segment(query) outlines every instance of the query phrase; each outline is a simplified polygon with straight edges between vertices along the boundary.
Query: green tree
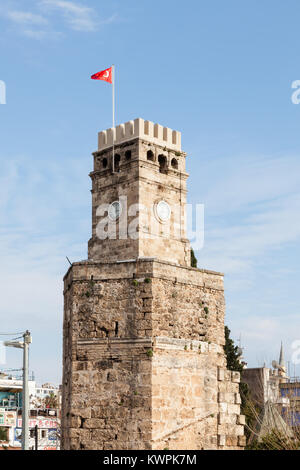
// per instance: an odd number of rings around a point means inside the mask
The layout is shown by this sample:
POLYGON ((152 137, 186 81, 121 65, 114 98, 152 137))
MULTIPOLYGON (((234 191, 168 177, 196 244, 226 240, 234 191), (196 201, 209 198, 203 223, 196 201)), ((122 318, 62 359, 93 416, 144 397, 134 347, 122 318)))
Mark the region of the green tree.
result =
POLYGON ((197 257, 196 259, 194 251, 195 250, 191 249, 191 267, 196 268, 197 268, 197 257))
POLYGON ((58 407, 58 401, 57 396, 53 393, 55 392, 50 392, 50 393, 45 399, 45 404, 46 408, 55 409, 59 408, 58 407))
MULTIPOLYGON (((240 352, 239 347, 235 345, 233 340, 230 337, 231 330, 225 325, 225 344, 224 349, 226 357, 227 363, 227 369, 232 371, 236 371, 241 373, 241 378, 242 380, 242 373, 244 366, 240 359, 240 352)), ((251 399, 248 385, 241 380, 239 386, 239 391, 241 398, 241 414, 245 415, 246 419, 246 423, 245 434, 248 439, 249 436, 248 427, 252 427, 254 422, 256 421, 256 414, 258 411, 254 406, 251 399)))
POLYGON ((230 338, 230 334, 231 332, 227 326, 225 326, 225 344, 224 349, 227 361, 227 368, 232 371, 237 371, 241 373, 243 369, 243 365, 240 361, 239 347, 234 345, 234 341, 230 338))

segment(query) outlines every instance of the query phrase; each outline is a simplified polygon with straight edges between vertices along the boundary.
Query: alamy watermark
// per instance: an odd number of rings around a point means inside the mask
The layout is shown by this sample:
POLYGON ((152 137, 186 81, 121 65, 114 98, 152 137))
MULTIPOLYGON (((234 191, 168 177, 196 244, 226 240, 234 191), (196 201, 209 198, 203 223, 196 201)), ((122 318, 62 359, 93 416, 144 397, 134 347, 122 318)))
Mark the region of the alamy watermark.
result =
POLYGON ((6 104, 6 85, 4 81, 0 80, 0 104, 6 104))
POLYGON ((292 82, 292 84, 291 88, 296 90, 292 93, 291 99, 292 103, 298 105, 300 102, 300 80, 296 80, 292 82))
POLYGON ((159 237, 167 238, 175 240, 188 238, 195 250, 199 250, 203 248, 204 244, 204 204, 198 204, 195 205, 178 203, 172 205, 163 200, 158 201, 151 205, 147 205, 140 203, 128 204, 127 196, 120 196, 120 198, 110 204, 103 204, 99 205, 96 211, 97 222, 96 231, 97 237, 101 240, 109 239, 114 240, 118 239, 123 240, 129 239, 136 240, 143 234, 143 238, 155 240, 159 237))

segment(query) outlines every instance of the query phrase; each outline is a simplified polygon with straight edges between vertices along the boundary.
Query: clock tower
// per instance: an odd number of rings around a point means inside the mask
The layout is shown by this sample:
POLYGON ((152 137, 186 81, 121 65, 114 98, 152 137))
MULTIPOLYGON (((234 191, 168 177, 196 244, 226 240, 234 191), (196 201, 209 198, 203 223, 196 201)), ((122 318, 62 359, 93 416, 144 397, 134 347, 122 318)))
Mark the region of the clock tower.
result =
POLYGON ((94 153, 94 169, 91 174, 92 184, 93 206, 92 210, 93 226, 92 237, 89 243, 89 259, 96 261, 116 261, 152 257, 186 266, 190 265, 190 245, 186 237, 186 218, 185 214, 187 173, 185 167, 186 155, 181 148, 181 133, 139 118, 118 126, 115 131, 111 129, 99 133, 98 151, 94 153))
POLYGON ((224 327, 225 308, 223 278, 221 273, 191 267, 189 243, 186 232, 186 156, 181 147, 181 133, 140 118, 99 133, 97 151, 93 154, 94 166, 90 175, 92 182, 92 235, 88 245, 88 259, 72 264, 64 278, 64 297, 62 415, 62 449, 124 450, 141 449, 240 449, 245 443, 243 427, 244 417, 240 415, 239 373, 226 370, 224 327))

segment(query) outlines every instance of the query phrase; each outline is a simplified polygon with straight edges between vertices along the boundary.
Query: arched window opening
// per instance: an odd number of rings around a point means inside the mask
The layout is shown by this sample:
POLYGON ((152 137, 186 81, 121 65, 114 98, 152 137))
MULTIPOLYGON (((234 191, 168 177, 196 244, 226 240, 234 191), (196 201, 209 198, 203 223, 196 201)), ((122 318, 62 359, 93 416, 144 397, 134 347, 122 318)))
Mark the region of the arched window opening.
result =
POLYGON ((127 161, 131 160, 131 155, 132 157, 131 153, 131 150, 129 150, 125 152, 125 158, 127 161))
POLYGON ((108 162, 107 158, 103 158, 102 164, 103 168, 107 168, 108 162))
POLYGON ((119 154, 116 154, 114 157, 114 168, 115 172, 119 172, 120 170, 120 162, 121 158, 119 154))
POLYGON ((150 149, 147 153, 147 160, 150 161, 154 161, 154 154, 150 149))
POLYGON ((159 155, 158 159, 159 165, 159 171, 166 174, 168 170, 167 165, 167 160, 166 156, 162 155, 159 155))
POLYGON ((172 168, 177 169, 178 169, 178 160, 175 158, 173 158, 171 162, 171 164, 172 168))

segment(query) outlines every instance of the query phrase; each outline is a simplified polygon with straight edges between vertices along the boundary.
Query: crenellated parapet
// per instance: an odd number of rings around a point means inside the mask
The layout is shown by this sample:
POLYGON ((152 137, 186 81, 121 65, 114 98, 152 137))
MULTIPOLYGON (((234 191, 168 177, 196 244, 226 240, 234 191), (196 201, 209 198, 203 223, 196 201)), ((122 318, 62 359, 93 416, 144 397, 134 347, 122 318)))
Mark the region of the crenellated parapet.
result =
POLYGON ((99 132, 98 137, 98 151, 111 147, 115 142, 115 145, 121 144, 130 140, 138 138, 145 140, 158 145, 163 146, 175 151, 181 152, 181 133, 150 121, 146 121, 138 117, 137 119, 121 124, 115 128, 111 128, 104 131, 99 132))

